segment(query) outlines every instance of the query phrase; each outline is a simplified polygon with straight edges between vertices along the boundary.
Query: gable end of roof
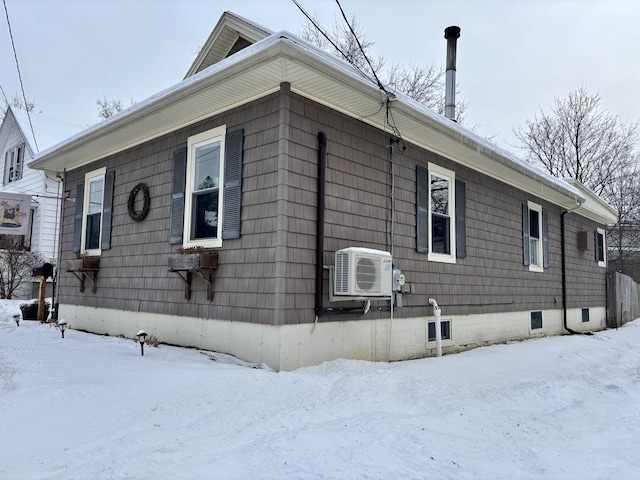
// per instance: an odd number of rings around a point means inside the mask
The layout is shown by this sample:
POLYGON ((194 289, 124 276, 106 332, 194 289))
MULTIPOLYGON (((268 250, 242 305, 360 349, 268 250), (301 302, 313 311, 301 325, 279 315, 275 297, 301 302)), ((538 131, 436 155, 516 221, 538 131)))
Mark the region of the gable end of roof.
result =
POLYGON ((261 26, 243 18, 233 13, 226 11, 223 14, 199 52, 186 74, 184 78, 185 79, 213 65, 244 48, 261 40, 274 33, 269 30, 261 26))

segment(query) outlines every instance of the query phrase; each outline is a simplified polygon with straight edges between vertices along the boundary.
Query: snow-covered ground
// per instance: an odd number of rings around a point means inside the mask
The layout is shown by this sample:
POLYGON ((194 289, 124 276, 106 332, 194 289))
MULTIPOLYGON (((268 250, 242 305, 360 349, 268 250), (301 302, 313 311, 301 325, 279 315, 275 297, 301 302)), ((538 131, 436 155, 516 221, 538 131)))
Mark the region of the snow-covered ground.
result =
POLYGON ((30 321, 16 325, 11 316, 19 312, 17 301, 0 301, 0 479, 341 479, 640 479, 640 320, 590 336, 553 337, 482 348, 460 354, 392 364, 339 360, 290 372, 273 373, 223 356, 170 346, 146 347, 144 357, 135 341, 67 330, 64 340, 53 326, 30 321))

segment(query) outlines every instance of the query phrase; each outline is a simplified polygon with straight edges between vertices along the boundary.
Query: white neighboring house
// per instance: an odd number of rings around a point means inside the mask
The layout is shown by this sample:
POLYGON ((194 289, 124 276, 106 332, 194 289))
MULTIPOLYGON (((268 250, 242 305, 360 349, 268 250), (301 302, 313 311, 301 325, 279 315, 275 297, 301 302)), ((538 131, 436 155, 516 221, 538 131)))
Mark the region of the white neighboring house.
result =
MULTIPOLYGON (((43 172, 27 168, 29 163, 36 154, 58 143, 83 129, 84 127, 32 112, 28 116, 26 111, 9 106, 0 127, 0 159, 2 163, 2 192, 18 193, 32 196, 29 217, 29 230, 23 239, 24 245, 29 246, 31 251, 40 253, 54 264, 58 254, 60 208, 62 188, 60 179, 43 172)), ((27 297, 31 295, 31 285, 24 293, 27 297)))

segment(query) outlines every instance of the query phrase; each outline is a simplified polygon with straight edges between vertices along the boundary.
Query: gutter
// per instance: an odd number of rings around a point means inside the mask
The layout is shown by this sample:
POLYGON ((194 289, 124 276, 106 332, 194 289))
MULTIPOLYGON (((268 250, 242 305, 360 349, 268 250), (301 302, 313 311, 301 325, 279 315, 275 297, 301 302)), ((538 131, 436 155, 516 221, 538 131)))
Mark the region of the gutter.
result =
POLYGON ((572 209, 566 210, 561 213, 561 253, 562 287, 562 298, 563 320, 563 326, 565 330, 571 334, 585 334, 585 333, 576 331, 568 327, 567 308, 567 277, 566 256, 565 233, 565 218, 566 214, 571 213, 581 208, 583 202, 579 202, 577 206, 572 209))

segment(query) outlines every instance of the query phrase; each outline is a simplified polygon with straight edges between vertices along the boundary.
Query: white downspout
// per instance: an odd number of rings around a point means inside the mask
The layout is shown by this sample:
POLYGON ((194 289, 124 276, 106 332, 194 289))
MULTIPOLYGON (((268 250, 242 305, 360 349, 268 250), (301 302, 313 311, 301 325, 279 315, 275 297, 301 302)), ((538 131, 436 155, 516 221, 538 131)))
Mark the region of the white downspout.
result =
POLYGON ((441 358, 442 354, 442 347, 441 324, 441 310, 434 298, 429 298, 429 304, 433 305, 433 310, 435 318, 435 324, 436 346, 436 356, 441 358))

